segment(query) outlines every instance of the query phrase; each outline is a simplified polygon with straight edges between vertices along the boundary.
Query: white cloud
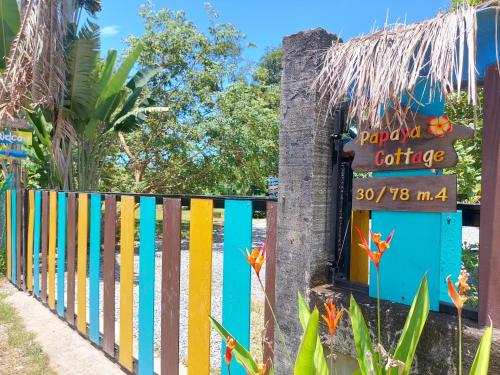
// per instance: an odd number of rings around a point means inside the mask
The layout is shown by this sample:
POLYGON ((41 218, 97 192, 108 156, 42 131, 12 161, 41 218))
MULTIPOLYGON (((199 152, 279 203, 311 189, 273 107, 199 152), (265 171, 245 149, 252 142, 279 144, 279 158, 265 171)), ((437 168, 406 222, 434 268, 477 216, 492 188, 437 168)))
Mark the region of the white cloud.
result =
POLYGON ((110 25, 112 26, 106 26, 101 28, 101 36, 104 37, 108 37, 113 36, 119 33, 119 29, 118 26, 114 25, 110 25))

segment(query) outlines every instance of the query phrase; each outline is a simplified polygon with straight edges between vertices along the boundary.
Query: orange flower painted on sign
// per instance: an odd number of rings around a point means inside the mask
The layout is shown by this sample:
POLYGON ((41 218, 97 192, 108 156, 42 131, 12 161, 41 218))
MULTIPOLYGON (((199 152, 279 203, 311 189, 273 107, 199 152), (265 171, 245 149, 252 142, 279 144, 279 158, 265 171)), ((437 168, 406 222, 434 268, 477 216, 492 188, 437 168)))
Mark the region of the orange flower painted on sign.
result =
POLYGON ((444 116, 435 117, 437 116, 432 116, 429 121, 428 132, 438 137, 442 137, 447 133, 451 132, 453 128, 453 127, 448 117, 443 115, 444 116))
POLYGON ((245 256, 247 260, 250 265, 254 270, 255 271, 258 278, 260 279, 260 271, 265 261, 266 249, 266 244, 264 244, 264 246, 260 248, 258 247, 253 249, 251 253, 246 248, 246 254, 245 256))
POLYGON ((358 245, 365 250, 365 251, 378 270, 380 264, 381 258, 385 251, 389 248, 394 234, 394 229, 389 235, 386 240, 381 240, 381 233, 374 233, 370 231, 371 238, 377 248, 377 251, 373 251, 371 250, 367 240, 359 228, 356 225, 356 229, 359 235, 362 242, 358 245))
POLYGON ((464 305, 467 301, 469 297, 465 294, 471 289, 468 283, 469 274, 466 271, 462 270, 458 278, 458 282, 456 284, 458 288, 458 292, 449 275, 447 278, 448 290, 449 295, 456 307, 458 311, 460 317, 464 305))
POLYGON ((324 304, 326 312, 326 315, 322 315, 323 320, 325 321, 328 326, 329 330, 329 336, 333 336, 336 330, 338 323, 342 316, 344 312, 344 311, 343 307, 337 314, 337 310, 332 298, 329 298, 327 302, 327 303, 324 304))

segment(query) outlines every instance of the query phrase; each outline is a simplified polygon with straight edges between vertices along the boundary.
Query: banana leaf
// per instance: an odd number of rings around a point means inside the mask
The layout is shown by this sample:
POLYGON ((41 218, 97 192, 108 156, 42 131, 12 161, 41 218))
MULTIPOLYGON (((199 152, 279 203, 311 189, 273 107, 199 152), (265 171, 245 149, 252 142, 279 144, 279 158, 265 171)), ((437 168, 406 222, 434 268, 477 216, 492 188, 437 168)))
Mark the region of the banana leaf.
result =
POLYGON ((493 328, 491 324, 485 331, 482 338, 476 354, 470 371, 470 375, 488 375, 488 372, 490 356, 493 328))
POLYGON ((394 354, 394 359, 401 361, 405 364, 403 372, 399 374, 399 368, 392 368, 389 372, 390 375, 405 375, 409 374, 417 346, 426 321, 429 313, 430 307, 428 288, 426 275, 424 275, 416 295, 415 296, 400 338, 394 354))
POLYGON ((6 59, 9 54, 11 44, 18 32, 20 27, 20 16, 18 6, 16 0, 0 0, 0 71, 3 71, 6 67, 6 59))
POLYGON ((317 309, 315 308, 309 319, 300 345, 295 364, 294 371, 294 375, 315 374, 315 369, 314 360, 316 348, 318 333, 319 313, 317 309))
POLYGON ((362 375, 368 375, 379 374, 380 370, 376 366, 376 356, 368 329, 360 308, 352 295, 350 296, 350 315, 356 350, 358 365, 359 363, 359 369, 362 375))
POLYGON ((238 363, 239 363, 245 368, 250 370, 254 373, 258 373, 258 366, 252 356, 227 330, 219 323, 213 317, 209 316, 211 322, 213 327, 219 334, 224 342, 228 337, 232 337, 236 342, 233 352, 238 363))
MULTIPOLYGON (((314 357, 315 374, 322 375, 328 375, 328 365, 324 354, 324 350, 318 333, 318 335, 314 357)), ((305 332, 311 314, 309 309, 301 293, 298 292, 299 318, 302 327, 305 332)))

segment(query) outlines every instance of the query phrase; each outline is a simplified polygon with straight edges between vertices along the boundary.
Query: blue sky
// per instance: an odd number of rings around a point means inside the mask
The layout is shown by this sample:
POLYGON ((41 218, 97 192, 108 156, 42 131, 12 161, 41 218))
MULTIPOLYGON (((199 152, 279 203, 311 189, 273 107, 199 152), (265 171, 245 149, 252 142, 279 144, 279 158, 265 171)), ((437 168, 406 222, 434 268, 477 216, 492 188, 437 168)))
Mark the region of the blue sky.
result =
MULTIPOLYGON (((233 23, 237 28, 247 35, 247 41, 255 43, 256 47, 247 49, 244 53, 246 59, 257 61, 267 49, 279 46, 283 37, 304 30, 320 27, 339 35, 345 40, 357 35, 369 33, 373 26, 383 25, 388 13, 390 22, 401 21, 413 22, 432 17, 440 10, 445 10, 449 4, 449 0, 363 0, 359 1, 335 0, 213 0, 209 2, 219 14, 221 21, 233 23)), ((103 0, 103 10, 99 16, 98 21, 102 29, 102 42, 103 52, 110 48, 123 50, 125 45, 123 41, 129 35, 141 35, 143 31, 142 20, 138 15, 138 8, 147 0, 103 0)), ((167 7, 176 10, 186 10, 187 17, 203 30, 208 26, 208 19, 204 0, 154 0, 155 9, 167 7)))

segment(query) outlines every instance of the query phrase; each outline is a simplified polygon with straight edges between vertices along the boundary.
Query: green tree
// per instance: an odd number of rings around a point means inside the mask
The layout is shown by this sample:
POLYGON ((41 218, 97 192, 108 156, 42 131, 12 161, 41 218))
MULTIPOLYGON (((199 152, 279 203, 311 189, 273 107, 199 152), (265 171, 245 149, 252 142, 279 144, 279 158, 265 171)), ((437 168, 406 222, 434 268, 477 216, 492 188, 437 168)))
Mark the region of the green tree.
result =
POLYGON ((480 89, 478 93, 479 102, 475 112, 474 108, 469 102, 466 93, 461 93, 457 95, 452 95, 447 99, 446 108, 446 113, 449 117, 452 123, 458 123, 474 127, 476 131, 474 138, 466 140, 461 140, 456 142, 455 146, 458 156, 458 162, 456 167, 445 172, 457 175, 458 200, 461 202, 472 203, 479 203, 481 195, 482 152, 482 139, 483 117, 482 109, 483 97, 483 89, 480 89))
POLYGON ((119 135, 120 151, 106 164, 107 174, 120 170, 129 172, 122 178, 104 178, 102 189, 113 189, 115 184, 133 191, 148 192, 206 192, 215 179, 211 162, 214 157, 207 120, 217 114, 217 104, 221 94, 236 79, 244 36, 230 24, 218 23, 214 12, 209 12, 210 26, 205 34, 186 18, 185 12, 175 12, 165 8, 155 13, 150 5, 143 7, 140 12, 145 24, 145 34, 140 37, 131 37, 129 41, 131 48, 141 48, 139 59, 141 66, 156 66, 162 70, 149 84, 150 93, 160 105, 167 107, 169 112, 151 115, 134 133, 119 135))
POLYGON ((230 194, 248 194, 265 192, 267 184, 267 177, 278 175, 278 151, 280 87, 281 71, 281 49, 275 49, 266 53, 256 68, 251 82, 247 82, 243 79, 231 84, 218 100, 219 114, 208 121, 211 139, 210 145, 214 150, 215 157, 211 166, 218 172, 218 178, 213 188, 213 193, 230 194))

